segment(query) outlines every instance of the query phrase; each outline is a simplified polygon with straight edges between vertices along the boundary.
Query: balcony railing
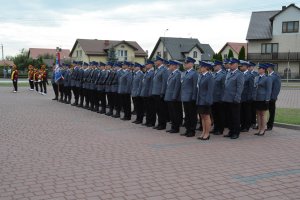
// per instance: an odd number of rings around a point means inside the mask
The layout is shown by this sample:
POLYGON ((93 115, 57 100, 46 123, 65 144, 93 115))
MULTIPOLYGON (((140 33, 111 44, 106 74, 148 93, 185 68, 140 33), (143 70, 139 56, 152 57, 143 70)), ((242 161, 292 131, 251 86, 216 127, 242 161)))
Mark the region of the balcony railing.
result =
POLYGON ((268 54, 254 53, 248 53, 247 59, 249 60, 258 61, 289 61, 287 60, 294 61, 300 61, 300 52, 283 52, 281 53, 272 53, 268 54))

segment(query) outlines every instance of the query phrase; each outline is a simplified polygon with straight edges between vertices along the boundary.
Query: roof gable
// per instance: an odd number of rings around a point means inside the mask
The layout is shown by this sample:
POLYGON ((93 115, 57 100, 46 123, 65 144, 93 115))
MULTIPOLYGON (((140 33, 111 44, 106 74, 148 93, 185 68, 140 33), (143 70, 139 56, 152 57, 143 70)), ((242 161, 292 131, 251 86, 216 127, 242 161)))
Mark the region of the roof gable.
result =
MULTIPOLYGON (((28 55, 30 57, 34 59, 36 59, 40 56, 48 54, 49 55, 51 55, 55 57, 56 55, 56 49, 37 48, 29 48, 28 55)), ((62 49, 60 53, 61 54, 61 58, 68 58, 70 53, 70 50, 68 49, 62 49)))
POLYGON ((282 7, 284 8, 279 12, 270 18, 270 21, 273 21, 277 16, 286 11, 290 8, 293 7, 299 10, 300 12, 300 8, 298 7, 294 4, 290 4, 290 5, 286 7, 282 7))
MULTIPOLYGON (((238 54, 241 48, 244 46, 246 52, 247 50, 247 45, 249 44, 245 43, 239 43, 231 42, 227 42, 219 52, 220 53, 228 46, 236 53, 238 54)), ((246 53, 247 55, 247 52, 246 53)))
POLYGON ((209 57, 214 54, 214 53, 210 45, 206 44, 201 44, 198 39, 190 38, 178 38, 164 37, 160 37, 153 50, 150 56, 150 58, 154 58, 154 54, 160 43, 161 41, 164 45, 164 46, 170 55, 172 59, 177 60, 185 60, 184 53, 190 52, 196 45, 199 49, 203 53, 202 58, 205 57, 205 58, 209 57))
POLYGON ((141 48, 137 42, 133 41, 124 41, 126 40, 121 41, 111 40, 83 39, 77 39, 71 51, 70 55, 72 55, 78 43, 86 54, 89 55, 107 55, 107 50, 113 47, 117 46, 121 44, 126 44, 134 49, 136 57, 137 56, 145 56, 147 55, 145 51, 141 48))

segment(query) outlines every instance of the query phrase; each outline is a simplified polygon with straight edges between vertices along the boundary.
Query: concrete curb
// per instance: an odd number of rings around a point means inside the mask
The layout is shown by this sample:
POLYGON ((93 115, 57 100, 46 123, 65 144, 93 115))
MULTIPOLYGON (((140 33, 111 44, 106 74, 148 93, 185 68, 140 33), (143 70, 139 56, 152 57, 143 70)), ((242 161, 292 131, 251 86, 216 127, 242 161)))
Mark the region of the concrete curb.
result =
POLYGON ((283 128, 296 130, 300 130, 300 125, 296 125, 281 123, 276 122, 275 121, 274 126, 283 128))

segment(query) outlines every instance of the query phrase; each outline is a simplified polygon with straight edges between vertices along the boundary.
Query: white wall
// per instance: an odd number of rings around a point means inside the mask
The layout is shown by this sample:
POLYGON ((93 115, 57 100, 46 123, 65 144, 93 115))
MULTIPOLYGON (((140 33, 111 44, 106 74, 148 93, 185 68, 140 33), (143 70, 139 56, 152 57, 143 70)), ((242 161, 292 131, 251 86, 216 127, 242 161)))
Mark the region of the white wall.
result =
POLYGON ((273 22, 273 36, 278 35, 299 35, 299 31, 298 33, 282 33, 282 22, 291 21, 300 21, 300 10, 294 7, 289 7, 277 16, 275 18, 273 22))
MULTIPOLYGON (((158 46, 156 50, 155 51, 153 58, 155 58, 157 54, 157 52, 160 52, 161 53, 161 57, 163 57, 163 45, 162 41, 161 41, 158 46)), ((169 53, 167 53, 167 58, 165 59, 169 60, 172 59, 169 53)), ((166 47, 164 47, 164 50, 167 51, 166 47)))

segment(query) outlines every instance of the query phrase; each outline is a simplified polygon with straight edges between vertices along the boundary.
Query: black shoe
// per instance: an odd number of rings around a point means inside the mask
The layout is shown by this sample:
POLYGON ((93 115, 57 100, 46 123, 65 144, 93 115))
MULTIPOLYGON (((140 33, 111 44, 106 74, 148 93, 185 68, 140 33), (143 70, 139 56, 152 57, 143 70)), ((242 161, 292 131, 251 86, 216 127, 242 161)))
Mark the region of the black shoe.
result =
POLYGON ((178 130, 172 129, 174 130, 170 130, 169 133, 179 133, 179 130, 178 130))
POLYGON ((214 135, 222 135, 223 133, 219 131, 217 131, 212 134, 214 135))
POLYGON ((142 121, 138 121, 136 122, 134 123, 136 124, 142 124, 142 121))
POLYGON ((166 127, 160 126, 155 130, 162 130, 166 129, 166 127))
POLYGON ((231 137, 231 134, 225 134, 227 135, 223 135, 223 137, 231 137))
POLYGON ((257 135, 259 136, 264 136, 266 131, 265 129, 264 132, 260 134, 257 135))
POLYGON ((104 115, 108 116, 112 116, 114 114, 111 112, 109 112, 104 115))
POLYGON ((155 125, 150 124, 145 125, 148 127, 153 127, 155 125))
POLYGON ((58 100, 58 98, 54 98, 51 100, 58 100))
POLYGON ((131 118, 125 117, 124 118, 120 118, 122 119, 120 120, 127 121, 131 120, 131 118))
POLYGON ((272 131, 272 129, 273 128, 269 127, 265 130, 268 131, 272 131))
POLYGON ((205 138, 204 137, 200 137, 197 139, 204 140, 209 140, 210 138, 210 134, 209 136, 205 138))
POLYGON ((147 123, 143 123, 140 125, 146 126, 149 124, 147 123))
POLYGON ((136 120, 131 123, 134 123, 139 122, 136 120))
POLYGON ((186 137, 194 137, 195 135, 195 133, 187 133, 186 137))
POLYGON ((243 128, 245 129, 240 130, 240 132, 249 132, 249 129, 243 128))
POLYGON ((239 135, 238 134, 234 134, 230 136, 230 139, 235 139, 239 138, 239 135))
POLYGON ((159 127, 160 126, 157 126, 153 127, 153 129, 158 129, 159 127))
POLYGON ((120 118, 120 115, 116 114, 117 115, 112 115, 112 117, 116 118, 120 118))
POLYGON ((179 135, 181 136, 187 136, 187 133, 183 133, 181 134, 179 135))
POLYGON ((170 130, 166 130, 166 132, 169 132, 173 130, 171 128, 170 130))

